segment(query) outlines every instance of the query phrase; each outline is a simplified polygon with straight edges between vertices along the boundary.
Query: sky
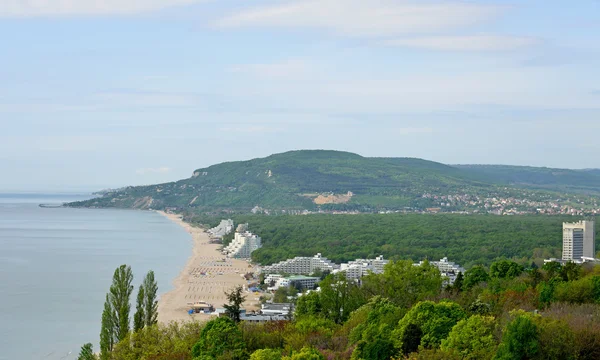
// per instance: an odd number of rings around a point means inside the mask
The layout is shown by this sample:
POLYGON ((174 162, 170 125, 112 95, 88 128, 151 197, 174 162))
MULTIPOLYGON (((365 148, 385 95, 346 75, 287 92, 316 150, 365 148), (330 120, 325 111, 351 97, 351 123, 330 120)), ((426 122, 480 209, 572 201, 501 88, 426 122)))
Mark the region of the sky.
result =
POLYGON ((600 0, 527 0, 145 0, 0 0, 0 191, 87 191, 114 187, 165 182, 189 177, 195 169, 226 161, 244 160, 295 149, 330 149, 350 151, 366 156, 415 157, 451 164, 501 164, 600 169, 600 0))

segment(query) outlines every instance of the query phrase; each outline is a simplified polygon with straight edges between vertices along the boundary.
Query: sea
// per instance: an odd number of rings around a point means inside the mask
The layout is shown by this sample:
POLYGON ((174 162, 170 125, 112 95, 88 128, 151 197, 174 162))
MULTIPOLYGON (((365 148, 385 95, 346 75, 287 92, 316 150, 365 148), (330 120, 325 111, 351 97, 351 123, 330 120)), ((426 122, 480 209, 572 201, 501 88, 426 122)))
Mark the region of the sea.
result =
POLYGON ((43 208, 38 204, 57 204, 90 198, 90 195, 57 194, 0 194, 0 360, 66 360, 77 359, 81 346, 88 342, 94 344, 94 352, 98 351, 101 315, 114 270, 123 263, 132 267, 136 289, 132 295, 132 309, 134 309, 137 287, 149 269, 154 271, 161 295, 173 288, 172 282, 184 266, 192 250, 192 237, 181 227, 157 213, 149 211, 100 209, 43 208))

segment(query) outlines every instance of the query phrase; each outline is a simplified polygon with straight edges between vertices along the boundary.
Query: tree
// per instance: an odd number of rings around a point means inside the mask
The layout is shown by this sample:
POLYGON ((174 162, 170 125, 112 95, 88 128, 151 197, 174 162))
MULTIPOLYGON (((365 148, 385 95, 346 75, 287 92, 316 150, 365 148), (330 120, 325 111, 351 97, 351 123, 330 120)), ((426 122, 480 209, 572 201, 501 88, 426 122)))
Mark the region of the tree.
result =
POLYGON ((539 352, 538 329, 530 315, 522 311, 516 313, 517 315, 512 321, 508 323, 504 331, 498 350, 494 359, 501 360, 510 360, 531 359, 539 352))
POLYGON ((234 358, 244 358, 246 346, 243 337, 242 333, 236 324, 232 319, 224 317, 220 317, 216 319, 209 321, 202 330, 199 341, 192 347, 192 356, 195 358, 203 356, 207 356, 215 358, 226 353, 230 355, 234 358))
POLYGON ((116 339, 115 343, 126 338, 130 330, 130 318, 129 320, 131 306, 130 302, 130 298, 133 291, 132 280, 133 282, 133 274, 130 266, 122 265, 114 271, 113 282, 110 288, 109 298, 113 312, 112 313, 113 317, 114 333, 116 339))
POLYGON ((512 261, 506 260, 502 260, 493 263, 490 268, 490 276, 493 278, 506 278, 511 279, 516 277, 520 275, 524 270, 523 266, 516 263, 512 261))
POLYGON ((288 296, 289 288, 287 287, 282 286, 277 289, 274 294, 273 298, 273 302, 276 303, 287 303, 288 301, 288 296))
POLYGON ((414 266, 412 261, 399 261, 395 262, 391 262, 386 265, 382 274, 377 274, 371 273, 363 278, 363 292, 371 296, 380 295, 389 299, 402 308, 408 309, 417 302, 423 300, 437 296, 441 291, 443 281, 440 273, 438 269, 427 262, 419 266, 414 266))
POLYGON ((359 341, 352 355, 353 358, 358 359, 387 360, 396 353, 394 346, 390 338, 393 329, 400 319, 402 314, 402 310, 387 299, 376 296, 351 315, 368 312, 366 321, 361 323, 353 329, 350 335, 351 342, 359 341))
POLYGON ((109 297, 109 294, 107 294, 102 315, 101 325, 100 342, 100 359, 105 360, 109 359, 110 353, 113 349, 114 344, 117 342, 115 338, 115 331, 113 311, 109 297))
POLYGON ((90 343, 88 343, 83 345, 80 351, 78 358, 78 360, 95 360, 96 358, 93 352, 93 345, 90 343))
POLYGON ((281 360, 282 357, 281 350, 275 349, 260 349, 256 351, 250 356, 250 360, 281 360))
POLYGON ((149 327, 145 327, 139 331, 131 334, 130 338, 124 340, 115 345, 110 358, 112 360, 135 360, 139 359, 152 360, 180 360, 184 359, 189 360, 192 347, 197 343, 205 324, 193 321, 182 323, 172 322, 167 325, 159 324, 149 327))
POLYGON ((327 318, 334 321, 335 323, 340 324, 348 318, 351 312, 359 308, 365 302, 364 297, 357 283, 348 279, 344 273, 339 273, 327 276, 320 284, 321 290, 319 294, 322 314, 327 318))
POLYGON ((454 291, 459 293, 460 292, 462 291, 464 280, 464 276, 462 272, 459 272, 454 282, 453 286, 452 286, 454 291))
POLYGON ((568 261, 561 269, 560 274, 564 281, 571 281, 578 280, 581 275, 582 270, 581 266, 571 261, 568 261))
POLYGON ((309 315, 316 315, 321 313, 322 311, 320 296, 318 292, 312 292, 299 297, 295 309, 295 313, 297 317, 309 315))
POLYGON ((287 357, 284 357, 283 360, 325 360, 325 358, 320 352, 313 348, 309 347, 304 347, 300 352, 287 357))
POLYGON ((229 317, 232 320, 236 323, 240 322, 241 306, 245 300, 245 296, 243 296, 243 287, 239 285, 230 292, 224 292, 230 304, 224 304, 224 308, 226 309, 226 313, 229 317))
POLYGON ((547 279, 551 279, 555 276, 560 274, 561 272, 562 266, 560 263, 555 261, 545 263, 542 267, 542 270, 546 271, 547 275, 547 279))
POLYGON ((406 333, 409 332, 417 333, 417 327, 422 333, 422 337, 419 339, 410 340, 418 343, 425 348, 435 348, 446 338, 454 326, 467 315, 465 312, 458 304, 451 302, 445 302, 435 303, 431 301, 423 301, 414 306, 399 322, 397 328, 392 334, 392 338, 396 340, 396 348, 406 351, 413 350, 404 344, 407 338, 406 333))
POLYGON ((463 289, 467 290, 482 282, 485 282, 489 280, 489 276, 484 267, 479 265, 477 265, 466 271, 465 274, 463 289))
POLYGON ((147 274, 143 281, 144 295, 144 326, 151 326, 157 324, 158 310, 158 302, 157 298, 158 288, 157 282, 156 282, 154 273, 151 269, 147 274))
POLYGON ((495 353, 496 343, 493 335, 494 327, 494 318, 477 315, 461 320, 454 326, 446 339, 442 340, 441 349, 445 351, 455 350, 459 352, 462 358, 466 360, 491 359, 495 353))
POLYGON ((140 285, 138 291, 136 302, 136 311, 134 315, 134 332, 137 332, 144 327, 145 314, 144 313, 144 300, 145 298, 144 293, 144 289, 143 285, 140 285))

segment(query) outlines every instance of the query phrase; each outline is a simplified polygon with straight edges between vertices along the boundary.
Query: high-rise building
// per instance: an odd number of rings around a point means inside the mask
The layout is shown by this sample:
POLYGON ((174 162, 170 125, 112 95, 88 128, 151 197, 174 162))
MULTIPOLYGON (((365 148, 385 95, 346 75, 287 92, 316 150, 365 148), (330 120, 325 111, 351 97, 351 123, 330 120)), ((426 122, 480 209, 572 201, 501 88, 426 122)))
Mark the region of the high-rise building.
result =
POLYGON ((573 223, 563 223, 563 247, 562 260, 568 261, 571 260, 581 260, 582 257, 593 258, 595 257, 595 226, 594 221, 581 221, 573 223))

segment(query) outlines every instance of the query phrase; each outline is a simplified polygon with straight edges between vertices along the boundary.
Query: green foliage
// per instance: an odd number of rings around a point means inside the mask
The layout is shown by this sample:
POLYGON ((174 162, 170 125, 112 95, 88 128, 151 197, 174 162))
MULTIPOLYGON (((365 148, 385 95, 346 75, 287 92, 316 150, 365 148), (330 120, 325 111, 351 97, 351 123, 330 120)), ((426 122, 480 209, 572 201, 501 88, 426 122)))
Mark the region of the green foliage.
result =
POLYGON ((371 273, 363 278, 363 291, 371 296, 380 295, 387 298, 400 307, 406 309, 419 301, 435 297, 441 292, 442 280, 439 270, 427 262, 419 266, 414 266, 411 261, 397 261, 388 263, 385 267, 384 273, 380 274, 371 273))
POLYGON ((483 282, 487 282, 489 280, 489 276, 487 272, 483 266, 478 265, 473 267, 465 272, 465 276, 463 288, 467 290, 471 289, 474 286, 479 284, 483 282))
POLYGON ((144 313, 144 289, 143 284, 139 286, 136 301, 136 311, 134 315, 134 325, 133 329, 135 333, 136 332, 143 328, 145 324, 144 323, 145 316, 144 313))
POLYGON ((387 299, 380 296, 375 296, 365 305, 356 311, 357 314, 363 311, 367 314, 366 321, 360 324, 353 329, 351 335, 351 339, 362 340, 369 342, 379 338, 388 339, 391 335, 391 333, 404 313, 403 310, 387 299))
POLYGON ((340 273, 333 275, 328 275, 320 284, 321 291, 319 293, 321 308, 321 313, 327 318, 339 324, 345 321, 349 317, 350 313, 362 306, 366 302, 366 298, 356 282, 347 279, 345 273, 340 273))
POLYGON ((283 357, 283 360, 325 360, 325 358, 320 352, 313 348, 309 347, 305 347, 299 352, 295 353, 290 356, 283 357))
POLYGON ((375 360, 387 360, 391 358, 397 352, 392 341, 386 338, 379 338, 368 342, 366 341, 360 341, 354 351, 351 359, 356 360, 364 359, 375 360))
POLYGON ((226 309, 226 312, 230 319, 237 323, 240 321, 241 306, 245 300, 245 296, 243 296, 243 289, 241 285, 239 285, 229 292, 224 292, 229 302, 228 304, 224 304, 224 308, 226 309))
POLYGON ((144 303, 143 301, 144 309, 144 326, 151 326, 157 324, 158 310, 158 298, 157 300, 158 286, 155 277, 154 273, 151 269, 145 277, 142 285, 144 290, 144 303))
POLYGON ((256 350, 268 348, 271 349, 283 348, 284 344, 285 330, 288 322, 277 322, 257 323, 243 322, 238 325, 243 334, 243 338, 248 351, 252 352, 256 350))
POLYGON ((260 350, 256 350, 250 357, 250 360, 281 360, 282 358, 282 354, 281 350, 275 349, 258 349, 260 350))
POLYGON ((516 277, 520 275, 524 270, 523 266, 511 261, 506 260, 502 260, 493 263, 490 268, 490 276, 493 278, 502 278, 500 279, 506 278, 511 279, 516 277))
POLYGON ((459 272, 455 279, 454 283, 451 288, 452 288, 453 291, 457 292, 461 292, 463 288, 464 282, 464 276, 462 272, 459 272))
POLYGON ((550 279, 560 274, 562 270, 562 266, 559 262, 553 261, 545 263, 542 267, 542 268, 547 274, 547 278, 550 279))
POLYGON ((106 360, 110 359, 110 353, 113 349, 114 345, 118 341, 115 336, 115 331, 113 311, 110 303, 109 294, 107 294, 106 299, 104 305, 104 309, 102 313, 101 323, 100 342, 100 360, 106 360))
MULTIPOLYGON (((337 263, 362 258, 373 258, 380 255, 392 260, 409 259, 416 262, 427 258, 436 260, 446 256, 467 269, 478 264, 490 266, 496 260, 519 258, 522 262, 560 256, 562 245, 562 221, 573 221, 572 217, 550 216, 511 216, 442 214, 434 215, 400 214, 372 214, 338 215, 318 214, 303 216, 281 215, 276 216, 254 215, 237 215, 223 214, 238 223, 249 223, 251 231, 262 237, 263 247, 252 253, 252 259, 258 263, 266 265, 298 256, 314 256, 317 252, 337 263)), ((203 216, 189 216, 189 220, 196 224, 205 224, 208 220, 203 216)), ((218 223, 222 217, 209 217, 218 223)), ((597 235, 600 239, 600 226, 597 235)))
POLYGON ((560 274, 564 281, 570 281, 577 280, 581 276, 582 270, 581 266, 572 262, 568 262, 562 267, 561 272, 560 274))
POLYGON ((190 322, 180 323, 173 322, 167 325, 159 324, 143 328, 136 332, 132 333, 131 338, 122 341, 116 345, 114 350, 111 355, 111 360, 141 360, 164 359, 191 360, 191 349, 200 337, 204 324, 196 322, 190 322))
POLYGON ((434 348, 439 346, 442 340, 446 338, 454 326, 459 321, 466 317, 466 313, 458 304, 451 302, 446 302, 436 303, 429 301, 425 301, 417 304, 403 317, 398 324, 398 328, 394 331, 392 337, 396 342, 396 348, 404 350, 404 354, 414 349, 407 348, 404 342, 407 337, 407 333, 411 333, 411 339, 416 338, 415 334, 419 329, 422 333, 419 343, 425 348, 434 348))
POLYGON ((499 346, 498 351, 494 359, 501 360, 533 359, 540 351, 540 347, 538 337, 539 331, 534 321, 532 316, 523 312, 518 312, 516 317, 512 321, 508 323, 503 333, 502 340, 499 346))
POLYGON ((195 358, 208 355, 215 358, 221 356, 225 353, 229 354, 237 358, 243 359, 245 356, 245 350, 246 346, 242 334, 240 330, 231 318, 221 317, 214 320, 209 321, 202 330, 199 340, 192 348, 192 356, 195 358))
POLYGON ((310 293, 300 296, 297 301, 295 309, 295 313, 297 317, 300 317, 308 315, 317 315, 322 313, 322 310, 320 294, 317 292, 310 292, 310 293))
POLYGON ((96 358, 93 351, 93 346, 91 343, 87 343, 82 346, 78 358, 78 360, 96 360, 96 358))
POLYGON ((594 283, 593 278, 586 278, 578 280, 558 283, 554 290, 554 297, 555 301, 581 304, 595 301, 594 292, 594 283))
POLYGON ((493 335, 495 325, 493 317, 487 317, 479 315, 474 315, 466 319, 460 320, 452 329, 447 338, 441 341, 441 349, 447 351, 455 350, 461 355, 462 359, 469 360, 480 360, 490 359, 495 355, 496 342, 493 335))
POLYGON ((358 345, 352 355, 352 359, 371 359, 375 360, 380 359, 384 360, 389 358, 396 353, 393 343, 390 339, 391 333, 398 322, 401 318, 403 313, 401 309, 388 300, 379 296, 371 298, 368 304, 364 305, 358 312, 362 310, 368 314, 366 321, 353 328, 350 338, 358 341, 358 345))
POLYGON ((130 266, 122 265, 114 271, 113 282, 110 288, 109 296, 110 304, 112 311, 115 342, 121 341, 126 338, 130 330, 130 308, 131 310, 130 298, 133 291, 133 287, 132 283, 133 279, 133 274, 130 266))
POLYGON ((273 298, 273 302, 278 303, 286 303, 288 302, 289 288, 287 287, 279 287, 275 292, 273 298))

